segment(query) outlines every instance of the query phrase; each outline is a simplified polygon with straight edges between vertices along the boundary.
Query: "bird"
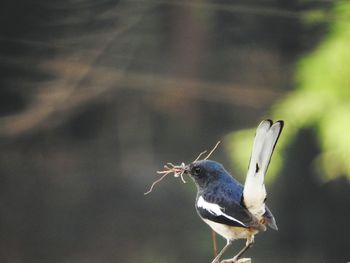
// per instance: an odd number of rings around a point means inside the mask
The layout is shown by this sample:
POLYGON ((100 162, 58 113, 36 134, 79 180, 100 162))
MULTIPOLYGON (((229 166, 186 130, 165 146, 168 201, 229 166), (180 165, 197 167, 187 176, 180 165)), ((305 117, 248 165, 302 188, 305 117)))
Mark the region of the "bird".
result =
POLYGON ((237 262, 252 245, 254 242, 254 236, 260 232, 266 231, 267 227, 278 230, 275 218, 272 213, 266 205, 267 195, 264 180, 274 149, 284 126, 284 121, 281 120, 274 122, 268 119, 262 121, 257 128, 244 186, 240 183, 219 163, 215 161, 206 159, 195 161, 186 166, 185 171, 193 180, 197 188, 197 192, 195 206, 197 212, 201 219, 213 229, 217 233, 227 240, 226 244, 213 260, 212 263, 219 262, 221 257, 234 240, 241 239, 246 239, 246 243, 242 250, 240 250, 236 256, 229 260, 222 262, 237 262))

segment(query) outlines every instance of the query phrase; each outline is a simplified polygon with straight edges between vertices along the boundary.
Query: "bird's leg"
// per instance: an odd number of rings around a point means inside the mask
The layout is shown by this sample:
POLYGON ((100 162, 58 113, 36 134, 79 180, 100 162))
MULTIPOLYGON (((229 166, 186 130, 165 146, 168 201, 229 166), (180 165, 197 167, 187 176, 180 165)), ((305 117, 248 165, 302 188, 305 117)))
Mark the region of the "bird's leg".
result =
POLYGON ((227 243, 222 249, 219 253, 213 260, 211 263, 218 263, 220 258, 222 255, 231 244, 232 242, 231 240, 227 239, 227 243))
POLYGON ((240 250, 238 254, 231 259, 225 260, 224 260, 220 263, 234 263, 238 262, 238 261, 249 248, 253 245, 254 241, 254 236, 250 236, 252 237, 247 238, 247 241, 245 246, 241 251, 240 250))
POLYGON ((240 259, 243 255, 253 244, 254 243, 247 243, 245 247, 234 257, 234 260, 236 260, 240 259))

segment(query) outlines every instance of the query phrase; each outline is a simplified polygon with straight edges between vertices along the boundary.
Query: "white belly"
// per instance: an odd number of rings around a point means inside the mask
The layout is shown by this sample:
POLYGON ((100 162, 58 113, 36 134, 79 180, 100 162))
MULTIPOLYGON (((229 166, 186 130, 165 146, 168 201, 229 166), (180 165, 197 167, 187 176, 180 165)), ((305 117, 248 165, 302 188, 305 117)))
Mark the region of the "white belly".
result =
POLYGON ((239 227, 229 226, 211 221, 206 219, 202 220, 209 225, 215 232, 222 236, 226 239, 232 240, 239 239, 245 239, 249 238, 255 234, 257 233, 257 231, 248 229, 247 228, 239 227))

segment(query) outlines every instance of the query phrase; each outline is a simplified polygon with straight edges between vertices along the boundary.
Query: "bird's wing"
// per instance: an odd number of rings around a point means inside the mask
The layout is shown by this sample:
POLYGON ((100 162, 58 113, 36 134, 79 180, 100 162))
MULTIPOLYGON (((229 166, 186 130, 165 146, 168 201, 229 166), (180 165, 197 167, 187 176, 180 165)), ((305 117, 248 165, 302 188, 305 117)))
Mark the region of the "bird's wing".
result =
POLYGON ((270 120, 263 120, 257 128, 247 175, 243 192, 243 197, 244 203, 248 210, 254 215, 259 218, 265 213, 265 207, 266 191, 264 183, 264 177, 270 162, 273 151, 281 132, 282 132, 284 121, 278 121, 274 123, 270 120))
POLYGON ((234 226, 249 228, 257 228, 261 227, 259 223, 255 217, 245 208, 241 205, 235 201, 229 198, 222 196, 220 197, 207 194, 203 194, 198 197, 196 203, 196 207, 199 214, 202 218, 210 220, 219 223, 234 226))

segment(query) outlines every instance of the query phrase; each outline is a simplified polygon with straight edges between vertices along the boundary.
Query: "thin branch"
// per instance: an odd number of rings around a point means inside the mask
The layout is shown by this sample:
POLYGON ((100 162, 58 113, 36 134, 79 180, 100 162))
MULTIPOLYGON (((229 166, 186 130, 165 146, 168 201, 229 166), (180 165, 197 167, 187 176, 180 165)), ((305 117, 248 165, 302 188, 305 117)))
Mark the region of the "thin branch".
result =
MULTIPOLYGON (((168 173, 164 173, 164 175, 152 183, 151 187, 150 187, 149 191, 145 192, 144 195, 146 195, 152 192, 155 185, 166 177, 170 172, 170 170, 168 173)), ((159 173, 158 171, 157 173, 159 173)))
POLYGON ((222 141, 218 141, 214 147, 209 153, 203 160, 207 160, 216 149, 220 143, 222 141))
POLYGON ((198 157, 192 162, 194 162, 198 161, 201 156, 207 152, 206 150, 202 152, 198 155, 198 157))
POLYGON ((213 245, 214 258, 216 258, 217 254, 217 246, 216 237, 216 233, 213 229, 212 231, 212 235, 213 245))

